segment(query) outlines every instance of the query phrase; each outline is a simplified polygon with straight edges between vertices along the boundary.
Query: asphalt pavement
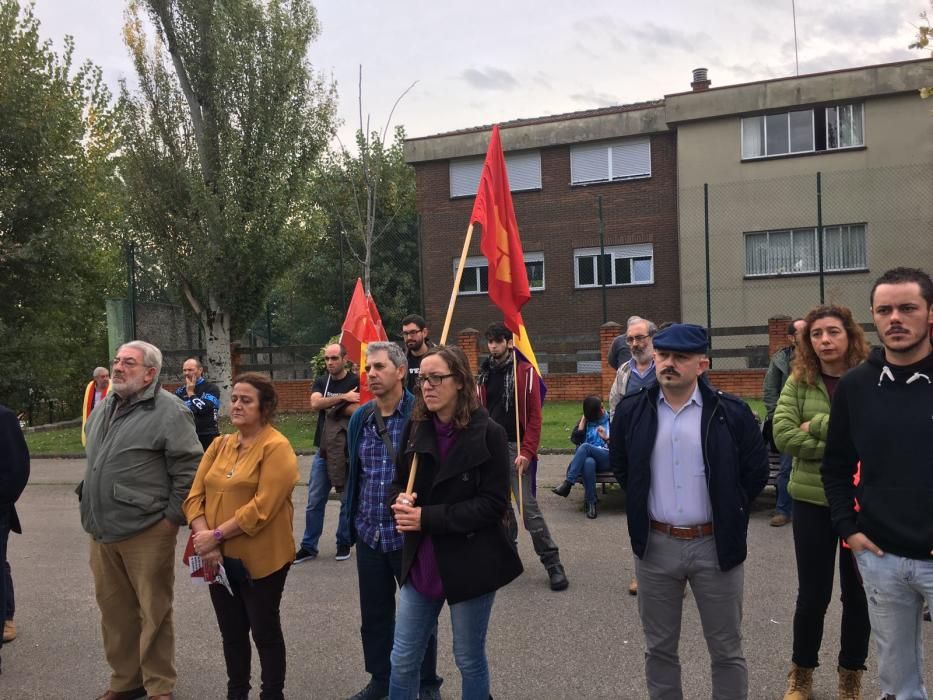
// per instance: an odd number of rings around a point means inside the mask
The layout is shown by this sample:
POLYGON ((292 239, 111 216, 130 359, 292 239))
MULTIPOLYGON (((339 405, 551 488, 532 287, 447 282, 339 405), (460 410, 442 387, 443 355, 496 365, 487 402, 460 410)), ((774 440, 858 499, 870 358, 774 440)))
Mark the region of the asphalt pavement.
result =
MULTIPOLYGON (((549 492, 561 479, 569 458, 563 455, 543 456, 538 478, 540 503, 572 583, 566 592, 552 593, 526 533, 520 536, 519 548, 526 570, 522 576, 497 594, 487 641, 494 697, 500 699, 644 698, 643 642, 635 598, 626 593, 634 567, 625 524, 624 496, 617 489, 602 496, 597 520, 583 518, 581 486, 565 500, 549 492)), ((77 698, 95 698, 107 687, 109 671, 103 656, 98 613, 88 561, 87 537, 80 527, 74 487, 84 473, 84 460, 35 460, 31 481, 18 505, 25 534, 11 536, 9 551, 16 591, 18 640, 4 646, 0 693, 2 700, 77 698)), ((329 501, 319 559, 295 566, 289 575, 281 608, 288 652, 288 698, 346 699, 367 683, 359 637, 359 611, 355 557, 343 562, 334 561, 337 501, 329 501)), ((796 580, 791 527, 771 528, 768 524, 774 496, 770 489, 757 500, 749 531, 750 556, 745 566, 745 650, 749 669, 751 698, 781 698, 790 659, 796 580)), ((225 698, 225 677, 219 633, 206 590, 190 582, 180 561, 184 532, 179 535, 175 601, 177 700, 209 700, 225 698)), ((685 698, 710 698, 708 655, 692 596, 685 599, 681 651, 685 698)), ((840 611, 837 591, 827 616, 821 666, 816 673, 815 700, 834 699, 840 611)), ((438 668, 445 681, 441 693, 447 700, 459 697, 459 676, 452 657, 449 616, 445 609, 440 618, 438 668)), ((294 492, 296 540, 302 536, 306 489, 302 483, 294 492)), ((871 649, 863 697, 878 697, 875 654, 871 649)), ((927 650, 933 649, 933 624, 923 625, 927 650)), ((254 655, 254 697, 258 697, 258 661, 254 655)), ((310 457, 301 457, 302 476, 307 479, 310 457)), ((926 678, 933 678, 930 661, 925 662, 926 678)))

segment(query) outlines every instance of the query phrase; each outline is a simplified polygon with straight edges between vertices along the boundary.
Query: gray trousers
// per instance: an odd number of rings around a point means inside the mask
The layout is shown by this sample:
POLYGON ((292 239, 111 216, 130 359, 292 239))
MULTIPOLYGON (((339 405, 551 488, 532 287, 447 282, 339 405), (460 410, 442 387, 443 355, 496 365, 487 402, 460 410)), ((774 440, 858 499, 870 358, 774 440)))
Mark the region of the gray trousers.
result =
POLYGON ((651 700, 682 700, 681 669, 678 653, 685 585, 689 581, 699 613, 711 660, 712 697, 716 700, 745 700, 748 696, 748 672, 743 652, 741 630, 744 580, 744 564, 722 573, 717 562, 714 538, 710 536, 689 540, 680 540, 651 529, 644 558, 634 558, 638 584, 638 606, 646 641, 645 668, 648 693, 651 700))
MULTIPOLYGON (((535 551, 546 568, 560 563, 558 547, 552 538, 539 506, 531 491, 531 480, 527 472, 521 480, 523 500, 523 523, 525 528, 530 534, 535 551)), ((511 492, 516 498, 514 506, 511 501, 508 513, 508 521, 509 533, 513 541, 517 541, 518 529, 514 508, 518 507, 518 497, 519 481, 514 462, 518 455, 517 443, 509 442, 511 492)))

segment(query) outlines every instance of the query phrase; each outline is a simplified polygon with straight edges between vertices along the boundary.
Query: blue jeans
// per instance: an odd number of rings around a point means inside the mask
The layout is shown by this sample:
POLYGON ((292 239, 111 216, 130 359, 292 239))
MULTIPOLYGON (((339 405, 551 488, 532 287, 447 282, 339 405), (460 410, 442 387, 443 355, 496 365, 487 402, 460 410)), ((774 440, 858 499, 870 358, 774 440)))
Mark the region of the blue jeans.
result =
POLYGON ((781 454, 780 459, 780 468, 776 480, 776 490, 777 496, 775 508, 776 512, 790 517, 793 510, 793 500, 788 492, 788 484, 792 468, 792 456, 788 454, 781 454))
MULTIPOLYGON (((418 593, 410 583, 405 583, 400 592, 394 642, 391 655, 390 700, 417 700, 421 664, 429 638, 436 628, 438 616, 444 604, 444 600, 431 600, 418 593)), ((495 591, 450 606, 454 657, 462 677, 462 700, 488 700, 490 684, 489 670, 485 650, 485 643, 488 625, 495 596, 495 591)))
POLYGON ((898 700, 925 700, 928 696, 923 682, 922 613, 924 600, 933 607, 933 561, 909 559, 888 552, 879 557, 865 550, 855 554, 864 584, 872 630, 878 652, 879 678, 882 694, 894 695, 898 700))
MULTIPOLYGON (((318 543, 323 530, 325 508, 332 486, 328 475, 326 462, 320 455, 318 450, 313 459, 309 479, 307 503, 305 517, 305 529, 300 547, 316 554, 318 550, 318 543)), ((346 511, 346 501, 345 494, 341 494, 341 503, 336 536, 337 546, 350 545, 348 517, 346 511)))
POLYGON ((609 467, 609 452, 607 448, 601 448, 589 443, 579 445, 569 466, 566 479, 575 484, 582 472, 586 503, 592 503, 596 502, 596 471, 607 471, 609 467))

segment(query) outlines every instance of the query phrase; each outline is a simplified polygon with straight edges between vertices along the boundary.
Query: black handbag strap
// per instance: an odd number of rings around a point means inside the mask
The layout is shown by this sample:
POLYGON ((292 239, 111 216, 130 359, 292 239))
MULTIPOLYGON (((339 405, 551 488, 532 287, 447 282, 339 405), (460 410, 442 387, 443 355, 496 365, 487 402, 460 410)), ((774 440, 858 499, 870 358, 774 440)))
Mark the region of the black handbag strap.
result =
POLYGON ((397 453, 390 437, 384 420, 378 407, 374 407, 373 416, 376 425, 377 431, 385 446, 389 456, 393 463, 396 461, 397 453))

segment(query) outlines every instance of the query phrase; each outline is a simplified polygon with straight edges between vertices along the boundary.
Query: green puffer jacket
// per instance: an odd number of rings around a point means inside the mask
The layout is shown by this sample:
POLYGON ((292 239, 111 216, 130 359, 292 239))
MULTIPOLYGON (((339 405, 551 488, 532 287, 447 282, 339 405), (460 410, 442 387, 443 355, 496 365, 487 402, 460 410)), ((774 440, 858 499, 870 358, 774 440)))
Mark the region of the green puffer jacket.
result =
POLYGON ((774 413, 773 424, 774 440, 780 452, 793 455, 793 466, 787 490, 793 499, 828 507, 820 472, 821 463, 826 444, 831 402, 824 383, 820 378, 817 385, 800 383, 792 375, 785 383, 774 413), (809 432, 802 431, 799 425, 810 420, 809 432))

